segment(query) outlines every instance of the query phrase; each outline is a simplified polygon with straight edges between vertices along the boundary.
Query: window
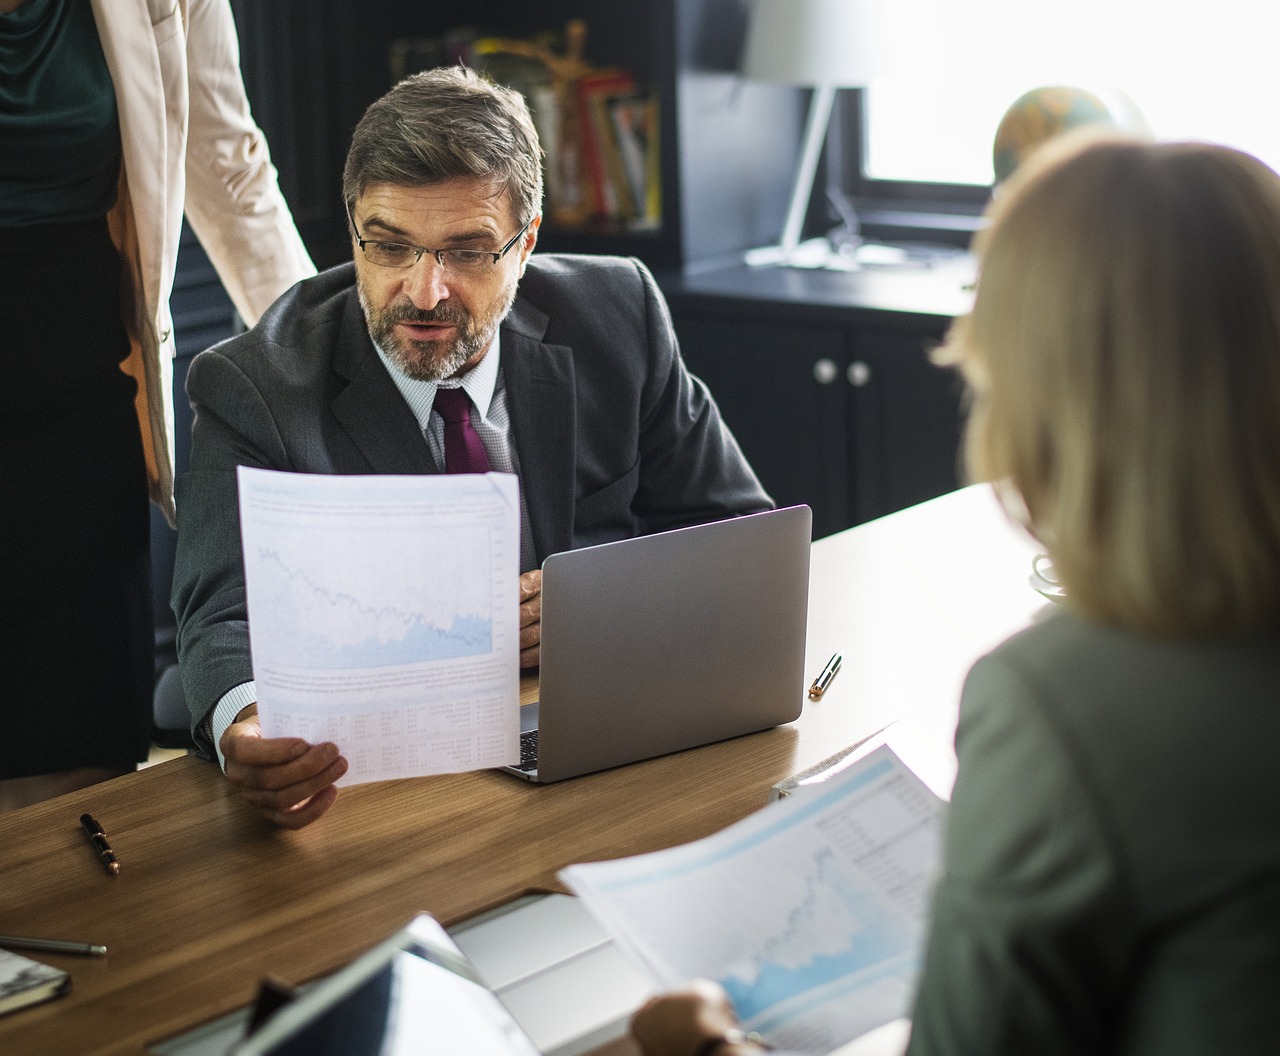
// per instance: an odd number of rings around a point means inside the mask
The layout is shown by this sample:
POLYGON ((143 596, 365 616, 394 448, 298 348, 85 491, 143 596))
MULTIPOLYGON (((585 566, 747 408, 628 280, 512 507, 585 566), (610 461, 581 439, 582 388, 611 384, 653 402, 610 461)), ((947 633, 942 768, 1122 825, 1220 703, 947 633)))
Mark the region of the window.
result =
POLYGON ((953 199, 975 201, 973 185, 988 186, 993 178, 990 146, 1004 110, 1027 89, 1050 84, 1076 85, 1101 93, 1119 90, 1133 101, 1158 139, 1209 139, 1245 149, 1280 170, 1280 65, 1275 57, 1280 34, 1280 6, 1272 0, 1216 0, 1212 3, 1173 5, 1166 0, 1074 0, 1070 4, 1037 0, 937 0, 928 29, 913 37, 908 69, 873 84, 864 94, 860 197, 934 198, 947 186, 953 199))

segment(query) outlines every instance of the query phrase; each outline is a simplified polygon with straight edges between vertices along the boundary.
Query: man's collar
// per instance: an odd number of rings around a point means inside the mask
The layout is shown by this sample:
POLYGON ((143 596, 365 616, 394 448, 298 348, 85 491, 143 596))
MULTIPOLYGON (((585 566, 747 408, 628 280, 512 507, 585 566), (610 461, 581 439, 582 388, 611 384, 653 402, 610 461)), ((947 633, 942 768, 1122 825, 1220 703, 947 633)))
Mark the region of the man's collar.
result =
MULTIPOLYGON (((449 379, 444 383, 446 387, 459 386, 467 393, 482 418, 487 417, 495 390, 500 367, 500 351, 501 339, 499 331, 489 349, 478 364, 456 381, 449 379)), ((405 374, 375 342, 374 348, 400 392, 413 412, 421 428, 425 430, 431 414, 438 382, 414 379, 405 374)))

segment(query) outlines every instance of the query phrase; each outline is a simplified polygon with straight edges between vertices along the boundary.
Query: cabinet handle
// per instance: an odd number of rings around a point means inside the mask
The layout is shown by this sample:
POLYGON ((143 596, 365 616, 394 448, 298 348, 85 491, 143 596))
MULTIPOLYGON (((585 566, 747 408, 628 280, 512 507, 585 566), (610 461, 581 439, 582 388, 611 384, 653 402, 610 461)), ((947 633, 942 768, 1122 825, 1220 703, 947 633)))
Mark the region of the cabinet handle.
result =
POLYGON ((828 385, 834 382, 838 376, 839 372, 836 364, 832 359, 823 357, 817 360, 813 366, 813 373, 817 382, 822 385, 828 385))
POLYGON ((864 387, 871 381, 872 373, 871 367, 865 361, 853 361, 847 368, 846 376, 849 384, 854 387, 864 387))

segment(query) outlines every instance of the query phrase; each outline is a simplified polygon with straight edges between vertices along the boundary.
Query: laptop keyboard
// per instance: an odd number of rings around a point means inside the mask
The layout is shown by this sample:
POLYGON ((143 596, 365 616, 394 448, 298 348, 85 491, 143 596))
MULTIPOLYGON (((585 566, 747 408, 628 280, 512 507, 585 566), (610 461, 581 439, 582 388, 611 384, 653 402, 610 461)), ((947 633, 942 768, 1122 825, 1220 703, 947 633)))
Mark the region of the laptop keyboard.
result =
POLYGON ((520 734, 520 759, 517 769, 527 772, 537 769, 538 761, 538 730, 527 731, 520 734))

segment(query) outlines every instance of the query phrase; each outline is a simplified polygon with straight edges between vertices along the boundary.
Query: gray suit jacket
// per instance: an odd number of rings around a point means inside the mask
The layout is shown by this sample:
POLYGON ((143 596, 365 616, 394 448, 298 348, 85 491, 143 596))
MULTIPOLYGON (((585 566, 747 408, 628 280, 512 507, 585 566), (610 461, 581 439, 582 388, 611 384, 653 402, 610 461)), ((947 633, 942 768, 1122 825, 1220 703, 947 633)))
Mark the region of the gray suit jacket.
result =
MULTIPOLYGON (((529 260, 515 304, 501 331, 503 377, 537 560, 560 551, 771 508, 771 504, 702 383, 683 366, 664 299, 644 265, 630 259, 536 255, 529 260)), ((202 721, 225 691, 252 678, 234 470, 240 465, 325 474, 420 474, 440 472, 417 422, 372 346, 354 288, 354 266, 347 264, 300 283, 278 300, 253 330, 207 350, 193 361, 186 384, 195 413, 189 469, 178 482, 178 544, 173 592, 180 663, 198 744, 209 752, 202 721)))
POLYGON ((1161 1056, 1280 1053, 1280 664, 1279 634, 1205 642, 1162 642, 1090 624, 1064 613, 1017 635, 975 666, 965 687, 957 742, 960 770, 950 809, 945 874, 939 885, 909 1053, 1059 1056, 1161 1056))

